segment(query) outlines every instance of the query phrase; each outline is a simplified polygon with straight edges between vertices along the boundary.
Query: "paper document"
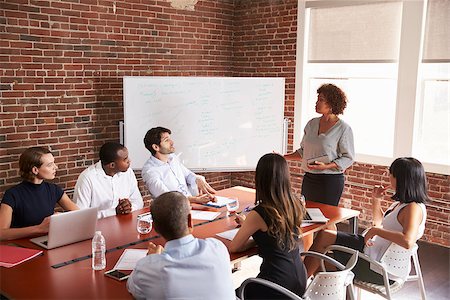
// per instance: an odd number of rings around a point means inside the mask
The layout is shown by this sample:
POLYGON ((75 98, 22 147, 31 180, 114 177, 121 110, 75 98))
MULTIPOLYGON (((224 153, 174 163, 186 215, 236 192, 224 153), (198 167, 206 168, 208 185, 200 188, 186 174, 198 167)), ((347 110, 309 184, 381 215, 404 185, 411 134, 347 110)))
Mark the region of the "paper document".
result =
POLYGON ((137 261, 146 256, 148 251, 147 249, 125 249, 113 269, 118 270, 132 270, 135 268, 137 261))
POLYGON ((227 203, 230 203, 235 201, 235 199, 231 199, 226 197, 218 196, 216 196, 217 202, 214 202, 210 201, 203 205, 219 208, 226 206, 227 203))
MULTIPOLYGON (((240 228, 236 228, 234 229, 233 229, 216 234, 217 236, 230 240, 230 241, 233 240, 233 239, 237 233, 239 229, 240 228)), ((250 236, 250 240, 253 240, 252 236, 251 238, 250 236)))
POLYGON ((191 210, 191 213, 192 219, 201 220, 206 220, 211 221, 215 219, 219 214, 220 216, 220 212, 203 211, 199 210, 191 210))

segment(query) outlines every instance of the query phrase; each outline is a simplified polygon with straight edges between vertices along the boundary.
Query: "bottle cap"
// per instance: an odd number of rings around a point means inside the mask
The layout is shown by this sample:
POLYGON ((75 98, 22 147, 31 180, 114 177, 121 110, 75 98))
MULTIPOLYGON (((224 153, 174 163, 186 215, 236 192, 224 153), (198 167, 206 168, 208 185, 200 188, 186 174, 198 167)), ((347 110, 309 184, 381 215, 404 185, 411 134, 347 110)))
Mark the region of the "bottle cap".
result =
POLYGON ((96 231, 95 234, 101 234, 101 231, 96 231))

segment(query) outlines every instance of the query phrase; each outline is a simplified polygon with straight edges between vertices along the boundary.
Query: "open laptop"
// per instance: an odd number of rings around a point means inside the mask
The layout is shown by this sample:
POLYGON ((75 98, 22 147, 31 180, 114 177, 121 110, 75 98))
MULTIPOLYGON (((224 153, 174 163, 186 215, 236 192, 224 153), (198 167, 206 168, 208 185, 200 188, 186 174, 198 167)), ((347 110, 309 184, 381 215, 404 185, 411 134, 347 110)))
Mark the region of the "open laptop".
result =
POLYGON ((91 208, 73 211, 52 215, 50 218, 49 230, 48 235, 30 239, 30 241, 46 249, 51 249, 73 243, 92 238, 95 232, 97 220, 97 208, 91 208))
POLYGON ((329 219, 325 217, 323 213, 321 212, 320 208, 306 208, 306 214, 305 214, 303 222, 306 223, 326 223, 329 219))

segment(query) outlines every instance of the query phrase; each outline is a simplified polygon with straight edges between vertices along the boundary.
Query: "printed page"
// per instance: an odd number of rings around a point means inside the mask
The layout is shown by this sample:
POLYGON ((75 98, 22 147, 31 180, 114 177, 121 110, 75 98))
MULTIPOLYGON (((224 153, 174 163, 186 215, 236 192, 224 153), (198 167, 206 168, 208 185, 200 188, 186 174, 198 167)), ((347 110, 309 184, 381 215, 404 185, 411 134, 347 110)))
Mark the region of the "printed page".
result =
POLYGON ((192 219, 201 220, 213 221, 216 217, 220 215, 220 212, 203 211, 199 210, 191 210, 192 219))
POLYGON ((125 249, 121 256, 117 262, 113 269, 120 270, 132 270, 135 268, 137 261, 146 256, 148 251, 147 249, 125 249))

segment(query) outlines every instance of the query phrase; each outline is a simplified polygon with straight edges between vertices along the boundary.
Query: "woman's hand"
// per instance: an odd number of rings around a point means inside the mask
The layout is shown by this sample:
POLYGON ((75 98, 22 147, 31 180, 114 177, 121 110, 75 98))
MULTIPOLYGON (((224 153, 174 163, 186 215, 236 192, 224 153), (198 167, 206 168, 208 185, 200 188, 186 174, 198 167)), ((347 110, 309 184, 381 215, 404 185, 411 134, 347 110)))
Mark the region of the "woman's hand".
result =
POLYGON ((366 246, 370 247, 373 246, 373 242, 372 238, 377 235, 378 235, 378 229, 379 231, 380 227, 371 227, 367 232, 364 237, 364 241, 366 246))
POLYGON ((307 167, 311 170, 319 170, 334 169, 338 169, 338 166, 333 162, 326 164, 320 161, 314 161, 314 163, 312 164, 308 164, 307 167))
POLYGON ((246 218, 246 215, 242 214, 236 214, 235 217, 235 222, 239 225, 237 226, 242 226, 242 225, 244 222, 246 218))
POLYGON ((45 218, 44 219, 38 226, 38 229, 40 233, 48 233, 49 229, 50 220, 50 216, 49 216, 45 218))
POLYGON ((372 191, 372 197, 375 198, 382 198, 384 195, 386 191, 389 186, 384 187, 383 185, 375 185, 372 191))

